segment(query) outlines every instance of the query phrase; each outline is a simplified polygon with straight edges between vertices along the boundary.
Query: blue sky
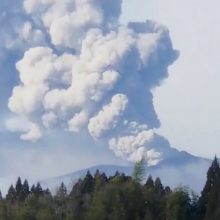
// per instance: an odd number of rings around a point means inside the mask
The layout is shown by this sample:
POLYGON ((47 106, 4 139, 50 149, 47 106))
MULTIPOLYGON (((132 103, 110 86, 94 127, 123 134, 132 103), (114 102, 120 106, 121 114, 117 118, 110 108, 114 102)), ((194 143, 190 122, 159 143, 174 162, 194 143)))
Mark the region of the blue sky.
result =
MULTIPOLYGON (((150 164, 157 163, 161 158, 161 153, 153 144, 154 132, 160 134, 170 141, 170 146, 198 155, 212 158, 214 154, 220 154, 218 145, 220 128, 219 119, 220 106, 218 101, 220 96, 219 81, 219 49, 220 29, 218 25, 220 19, 219 4, 216 0, 210 2, 170 0, 124 0, 120 21, 125 24, 130 21, 137 21, 141 22, 152 19, 166 26, 170 31, 170 39, 164 27, 157 28, 156 23, 130 25, 129 29, 140 27, 147 28, 148 32, 141 41, 142 33, 131 33, 121 28, 118 33, 107 38, 94 31, 88 37, 86 46, 95 54, 100 54, 102 61, 111 54, 112 62, 103 64, 100 59, 94 60, 92 64, 87 64, 88 53, 81 51, 82 57, 75 57, 74 50, 79 50, 81 43, 77 39, 83 39, 88 27, 97 28, 106 31, 117 20, 120 13, 117 0, 113 1, 111 13, 106 5, 101 6, 106 19, 101 18, 92 4, 89 15, 94 22, 82 21, 84 11, 79 13, 77 19, 86 25, 80 27, 66 20, 62 23, 66 8, 56 4, 52 6, 50 13, 46 12, 39 18, 37 13, 39 9, 45 10, 43 3, 39 0, 39 5, 30 0, 24 1, 26 13, 19 11, 23 1, 15 1, 18 6, 14 8, 9 6, 7 2, 2 0, 1 19, 3 26, 1 34, 0 55, 1 60, 0 67, 0 116, 1 120, 0 127, 0 183, 0 189, 4 187, 18 176, 27 177, 32 180, 41 179, 59 175, 96 164, 115 164, 126 165, 144 155, 150 164), (48 75, 52 73, 67 75, 57 81, 51 78, 49 82, 55 89, 65 88, 72 79, 68 78, 71 71, 71 62, 76 62, 77 70, 90 71, 105 69, 107 73, 106 77, 99 82, 95 74, 85 83, 85 78, 72 85, 78 96, 82 95, 82 99, 74 101, 80 103, 88 99, 87 88, 92 86, 89 82, 95 82, 91 95, 98 105, 88 101, 76 108, 62 101, 62 107, 57 98, 61 93, 51 94, 44 103, 44 110, 39 99, 40 89, 33 95, 32 85, 42 81, 41 72, 48 68, 48 75), (27 86, 20 97, 15 93, 8 109, 9 99, 15 86, 27 86), (106 44, 102 47, 90 46, 89 38, 106 42, 113 38, 113 44, 106 44), (145 77, 146 84, 128 72, 151 72, 145 77), (47 128, 48 123, 54 123, 59 116, 57 124, 53 128, 44 129, 38 123, 43 117, 47 128), (140 71, 138 66, 142 59, 149 59, 150 67, 144 66, 140 71), (36 46, 47 47, 53 50, 29 50, 36 46), (160 49, 160 45, 164 45, 167 55, 160 49), (48 108, 53 109, 53 114, 44 111, 48 108), (63 18, 58 21, 53 20, 53 16, 63 18), (180 55, 177 60, 177 53, 174 49, 180 50, 180 55), (32 71, 39 77, 29 76, 32 71), (33 105, 25 105, 34 99, 33 105), (70 55, 62 58, 63 52, 70 55), (120 78, 124 81, 113 84, 120 78), (76 117, 69 118, 73 111, 76 117), (127 53, 127 47, 131 49, 132 53, 127 53), (21 140, 20 136, 26 132, 25 136, 21 140), (14 66, 19 60, 21 65, 14 66), (83 127, 88 122, 88 129, 83 127), (28 50, 27 57, 22 58, 28 50), (137 57, 137 53, 141 53, 141 57, 137 57), (105 98, 100 98, 103 93, 105 98), (171 39, 173 46, 169 44, 171 39)), ((167 146, 163 153, 170 151, 167 146)))

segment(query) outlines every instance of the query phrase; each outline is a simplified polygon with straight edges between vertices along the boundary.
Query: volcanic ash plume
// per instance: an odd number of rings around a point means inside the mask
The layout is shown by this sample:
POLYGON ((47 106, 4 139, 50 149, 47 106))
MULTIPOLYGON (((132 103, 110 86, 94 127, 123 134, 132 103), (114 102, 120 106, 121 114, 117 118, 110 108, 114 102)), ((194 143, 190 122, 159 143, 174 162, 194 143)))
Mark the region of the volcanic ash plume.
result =
MULTIPOLYGON (((160 127, 160 123, 154 109, 151 90, 160 84, 168 75, 167 69, 178 56, 177 51, 173 50, 168 31, 165 27, 151 21, 140 23, 131 22, 125 25, 119 23, 119 17, 121 13, 121 0, 50 0, 46 1, 24 0, 20 9, 16 14, 20 19, 19 32, 9 32, 16 37, 18 46, 29 39, 23 50, 24 56, 15 64, 19 75, 20 83, 14 88, 8 104, 10 110, 26 120, 28 127, 25 131, 17 127, 16 131, 25 132, 20 137, 25 140, 36 141, 43 136, 46 130, 59 127, 75 133, 87 132, 95 140, 105 140, 116 155, 131 161, 136 161, 144 157, 150 166, 156 164, 161 160, 164 152, 154 147, 154 140, 157 136, 152 129, 160 127), (34 40, 33 44, 30 39, 34 40)), ((19 50, 23 47, 12 46, 9 50, 19 50)))

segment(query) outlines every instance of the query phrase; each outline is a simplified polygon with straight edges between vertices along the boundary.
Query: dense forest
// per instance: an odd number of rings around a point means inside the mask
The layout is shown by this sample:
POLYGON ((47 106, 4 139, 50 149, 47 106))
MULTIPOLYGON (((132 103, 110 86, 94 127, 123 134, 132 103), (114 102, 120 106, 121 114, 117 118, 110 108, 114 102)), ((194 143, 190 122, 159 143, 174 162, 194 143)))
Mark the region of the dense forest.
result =
POLYGON ((88 172, 84 179, 80 179, 73 187, 71 191, 67 193, 67 189, 63 183, 57 190, 55 195, 52 195, 49 189, 43 190, 39 183, 30 188, 27 179, 23 183, 19 177, 15 186, 11 185, 5 198, 0 197, 0 220, 220 220, 220 166, 216 157, 207 173, 207 180, 201 195, 197 195, 188 189, 183 187, 172 190, 167 186, 163 186, 159 178, 153 180, 151 176, 148 177, 147 181, 143 184, 144 172, 143 161, 138 162, 134 168, 134 173, 132 177, 126 175, 122 173, 116 172, 114 176, 108 177, 105 174, 98 171, 93 176, 88 172))

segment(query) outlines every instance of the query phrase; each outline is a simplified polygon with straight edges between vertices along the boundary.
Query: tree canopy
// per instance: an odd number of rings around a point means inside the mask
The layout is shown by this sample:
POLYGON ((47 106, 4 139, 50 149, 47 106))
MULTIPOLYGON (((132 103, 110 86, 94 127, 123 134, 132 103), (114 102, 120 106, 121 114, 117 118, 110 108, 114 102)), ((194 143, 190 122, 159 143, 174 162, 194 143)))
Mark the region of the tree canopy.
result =
POLYGON ((105 174, 97 170, 94 176, 89 171, 83 179, 79 179, 73 186, 69 193, 63 182, 57 189, 55 195, 52 195, 49 189, 42 189, 40 182, 30 188, 27 180, 22 181, 20 177, 16 181, 15 185, 11 185, 6 196, 0 198, 0 219, 3 220, 97 220, 220 220, 220 166, 216 157, 212 163, 207 173, 207 180, 200 196, 194 193, 188 187, 181 187, 173 190, 168 186, 164 186, 159 178, 154 179, 149 175, 144 183, 145 174, 144 167, 144 161, 142 160, 135 165, 133 177, 127 176, 123 173, 117 172, 112 176, 107 177, 105 174))

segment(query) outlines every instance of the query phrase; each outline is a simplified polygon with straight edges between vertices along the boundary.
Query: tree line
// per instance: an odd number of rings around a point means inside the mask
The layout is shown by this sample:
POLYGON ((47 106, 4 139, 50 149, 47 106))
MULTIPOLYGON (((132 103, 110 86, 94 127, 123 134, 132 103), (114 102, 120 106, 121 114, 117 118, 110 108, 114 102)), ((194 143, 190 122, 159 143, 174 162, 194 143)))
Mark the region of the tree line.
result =
POLYGON ((122 173, 116 172, 115 175, 108 177, 103 173, 96 171, 95 175, 91 175, 89 171, 83 179, 79 179, 73 186, 69 194, 66 187, 63 182, 57 190, 55 195, 52 195, 49 189, 44 190, 39 183, 30 187, 27 180, 22 181, 20 176, 15 185, 11 185, 5 197, 0 196, 0 220, 220 220, 220 166, 216 157, 212 163, 207 173, 207 180, 200 196, 183 187, 173 190, 168 186, 164 186, 159 178, 153 179, 150 175, 143 185, 143 178, 144 172, 142 160, 135 165, 133 177, 129 176, 122 173))

